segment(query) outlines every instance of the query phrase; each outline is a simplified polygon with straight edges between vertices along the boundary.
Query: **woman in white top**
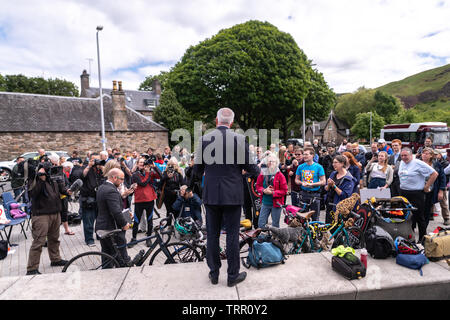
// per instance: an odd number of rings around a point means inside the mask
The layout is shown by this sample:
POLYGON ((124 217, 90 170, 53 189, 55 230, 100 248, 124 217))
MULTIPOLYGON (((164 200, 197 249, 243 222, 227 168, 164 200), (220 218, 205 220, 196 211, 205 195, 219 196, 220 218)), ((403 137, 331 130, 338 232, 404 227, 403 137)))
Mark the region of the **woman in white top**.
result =
POLYGON ((374 162, 373 160, 370 160, 366 167, 366 171, 368 174, 368 189, 374 189, 378 188, 384 189, 389 187, 393 180, 393 171, 392 167, 388 165, 388 154, 384 151, 378 152, 378 162, 374 162))

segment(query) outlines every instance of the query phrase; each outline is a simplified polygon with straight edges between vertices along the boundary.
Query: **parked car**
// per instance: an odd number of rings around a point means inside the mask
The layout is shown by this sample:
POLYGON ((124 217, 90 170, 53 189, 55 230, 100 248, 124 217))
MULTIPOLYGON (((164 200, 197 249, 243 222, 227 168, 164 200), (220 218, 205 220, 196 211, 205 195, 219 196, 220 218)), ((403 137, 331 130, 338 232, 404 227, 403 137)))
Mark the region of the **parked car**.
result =
POLYGON ((298 146, 303 147, 304 143, 303 139, 295 138, 291 138, 286 141, 286 145, 290 143, 291 143, 295 146, 298 146))
MULTIPOLYGON (((10 161, 0 161, 0 169, 4 170, 3 171, 3 174, 0 175, 0 182, 5 182, 10 180, 11 176, 11 172, 16 163, 17 158, 14 159, 10 161)), ((46 154, 47 156, 53 154, 55 154, 59 156, 59 157, 64 156, 62 157, 70 158, 70 156, 67 152, 63 151, 47 151, 46 154)), ((27 160, 31 158, 33 158, 39 155, 39 153, 37 152, 28 152, 21 155, 21 157, 24 157, 26 161, 27 160)))

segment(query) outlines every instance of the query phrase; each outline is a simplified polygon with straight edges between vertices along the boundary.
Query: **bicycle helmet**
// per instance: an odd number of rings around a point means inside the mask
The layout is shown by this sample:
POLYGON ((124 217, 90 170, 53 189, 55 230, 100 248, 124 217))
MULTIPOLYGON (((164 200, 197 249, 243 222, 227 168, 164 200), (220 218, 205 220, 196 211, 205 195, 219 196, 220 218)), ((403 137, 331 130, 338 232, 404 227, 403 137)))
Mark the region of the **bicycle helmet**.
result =
POLYGON ((418 247, 415 243, 411 242, 400 236, 399 236, 395 239, 394 244, 395 248, 397 252, 397 253, 408 254, 418 254, 420 253, 420 249, 418 247))
POLYGON ((240 225, 245 228, 248 229, 250 229, 252 227, 252 223, 251 220, 247 219, 243 219, 245 220, 240 221, 240 225))
POLYGON ((189 235, 194 233, 194 223, 195 223, 192 218, 188 217, 190 218, 178 218, 176 219, 174 224, 175 230, 181 234, 182 235, 189 235))

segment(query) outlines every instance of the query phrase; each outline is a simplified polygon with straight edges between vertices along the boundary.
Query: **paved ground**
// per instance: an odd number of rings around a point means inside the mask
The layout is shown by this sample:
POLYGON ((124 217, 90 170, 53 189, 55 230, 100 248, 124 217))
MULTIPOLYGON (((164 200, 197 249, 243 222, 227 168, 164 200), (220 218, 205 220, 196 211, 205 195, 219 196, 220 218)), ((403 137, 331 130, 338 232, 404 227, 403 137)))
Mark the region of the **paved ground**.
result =
MULTIPOLYGON (((0 277, 21 276, 26 274, 26 268, 29 250, 32 242, 31 231, 31 226, 26 232, 27 240, 20 231, 20 226, 14 226, 11 237, 11 242, 19 245, 11 248, 9 254, 6 258, 0 261, 0 277)), ((64 229, 61 225, 60 232, 60 248, 62 258, 68 260, 78 254, 88 251, 99 251, 101 250, 99 241, 95 240, 96 247, 90 247, 85 244, 82 225, 77 225, 69 227, 76 235, 68 235, 64 234, 64 229)), ((47 248, 43 248, 39 270, 42 273, 48 274, 61 272, 62 267, 51 267, 49 258, 47 248)), ((141 242, 132 248, 128 249, 129 257, 133 257, 142 249, 146 250, 145 242, 141 242)), ((438 225, 442 225, 443 220, 440 215, 435 217, 435 221, 430 221, 428 232, 433 231, 438 225)), ((78 208, 78 203, 70 203, 69 211, 77 212, 78 208)), ((163 218, 167 215, 164 206, 159 211, 163 218)), ((126 232, 127 240, 131 240, 131 230, 126 232)), ((321 220, 324 221, 325 217, 324 212, 321 212, 321 220)), ((154 218, 154 224, 159 223, 160 218, 154 218)), ((138 239, 146 235, 143 233, 138 233, 138 239)), ((224 247, 225 236, 222 236, 221 241, 224 247)), ((280 222, 281 226, 285 226, 282 218, 280 222)), ((416 237, 418 236, 416 230, 416 237)))

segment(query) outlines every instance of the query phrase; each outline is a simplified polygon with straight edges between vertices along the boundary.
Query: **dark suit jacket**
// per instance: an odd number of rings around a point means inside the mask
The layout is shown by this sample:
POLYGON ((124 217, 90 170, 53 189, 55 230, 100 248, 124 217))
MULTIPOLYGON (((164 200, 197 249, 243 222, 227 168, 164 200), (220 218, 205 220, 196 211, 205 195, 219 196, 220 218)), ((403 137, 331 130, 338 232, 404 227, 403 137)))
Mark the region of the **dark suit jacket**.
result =
POLYGON ((246 171, 251 175, 259 175, 259 167, 251 161, 248 146, 244 136, 233 132, 224 126, 220 126, 212 132, 202 137, 201 141, 195 155, 195 162, 193 170, 193 174, 200 179, 205 173, 202 200, 205 205, 244 205, 244 200, 242 170, 246 171))
POLYGON ((96 220, 95 231, 102 230, 109 230, 120 229, 126 225, 127 223, 125 219, 122 215, 123 202, 120 194, 115 185, 109 182, 104 182, 98 189, 96 197, 98 210, 98 215, 96 220))
POLYGON ((395 154, 393 154, 388 157, 388 164, 390 165, 394 165, 394 177, 398 177, 398 171, 401 160, 400 154, 398 157, 396 162, 395 159, 395 154))

